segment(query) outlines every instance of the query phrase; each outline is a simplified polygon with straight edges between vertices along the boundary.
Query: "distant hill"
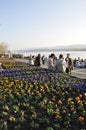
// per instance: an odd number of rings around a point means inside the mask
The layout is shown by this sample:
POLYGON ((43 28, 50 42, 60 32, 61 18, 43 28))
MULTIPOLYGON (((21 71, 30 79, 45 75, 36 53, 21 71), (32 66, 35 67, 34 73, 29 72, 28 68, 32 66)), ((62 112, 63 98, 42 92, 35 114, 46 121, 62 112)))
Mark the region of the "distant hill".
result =
POLYGON ((24 52, 36 52, 41 51, 39 52, 46 51, 86 51, 86 45, 80 45, 82 44, 78 45, 68 45, 66 46, 62 45, 64 46, 60 45, 62 46, 50 47, 36 48, 31 48, 19 50, 15 51, 19 53, 24 52))
POLYGON ((67 51, 67 50, 72 51, 86 51, 86 45, 83 45, 79 44, 81 45, 77 44, 79 45, 74 45, 64 46, 54 47, 58 50, 62 50, 67 51))

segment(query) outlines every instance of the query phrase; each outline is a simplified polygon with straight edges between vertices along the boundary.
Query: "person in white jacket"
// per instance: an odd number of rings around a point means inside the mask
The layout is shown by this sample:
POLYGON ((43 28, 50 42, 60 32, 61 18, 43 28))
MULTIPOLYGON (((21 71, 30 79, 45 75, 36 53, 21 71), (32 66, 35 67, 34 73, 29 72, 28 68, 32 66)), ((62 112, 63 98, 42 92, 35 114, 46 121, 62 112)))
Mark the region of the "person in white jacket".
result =
POLYGON ((65 73, 66 69, 66 63, 62 54, 59 55, 59 59, 57 59, 55 66, 55 71, 61 73, 65 73))
POLYGON ((49 57, 48 62, 48 69, 54 70, 55 66, 54 61, 55 54, 52 53, 49 57))

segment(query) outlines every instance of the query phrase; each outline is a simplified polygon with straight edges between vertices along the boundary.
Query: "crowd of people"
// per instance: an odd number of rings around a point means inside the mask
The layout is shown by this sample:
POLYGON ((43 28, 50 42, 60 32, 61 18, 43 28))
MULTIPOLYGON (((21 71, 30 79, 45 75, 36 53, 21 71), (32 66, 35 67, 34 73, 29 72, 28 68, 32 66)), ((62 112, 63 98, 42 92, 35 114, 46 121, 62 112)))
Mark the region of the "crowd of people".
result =
POLYGON ((74 67, 81 68, 86 68, 86 59, 80 59, 80 58, 79 56, 77 60, 75 57, 74 62, 74 67))
MULTIPOLYGON (((73 61, 69 53, 67 55, 64 59, 64 57, 61 53, 58 58, 57 55, 56 57, 54 53, 53 53, 51 54, 50 54, 49 58, 47 60, 47 65, 48 69, 55 70, 56 72, 65 73, 66 72, 67 73, 71 73, 71 70, 73 70, 73 65, 74 67, 73 61)), ((41 54, 38 54, 34 59, 34 57, 30 55, 29 60, 29 65, 41 66, 42 64, 45 65, 46 61, 46 57, 43 55, 42 57, 41 54)))
POLYGON ((56 72, 65 73, 66 72, 67 73, 71 73, 71 70, 73 70, 73 62, 72 57, 71 59, 69 52, 66 57, 65 59, 63 55, 64 54, 60 54, 58 58, 53 54, 50 55, 48 61, 48 68, 51 69, 55 70, 56 72))

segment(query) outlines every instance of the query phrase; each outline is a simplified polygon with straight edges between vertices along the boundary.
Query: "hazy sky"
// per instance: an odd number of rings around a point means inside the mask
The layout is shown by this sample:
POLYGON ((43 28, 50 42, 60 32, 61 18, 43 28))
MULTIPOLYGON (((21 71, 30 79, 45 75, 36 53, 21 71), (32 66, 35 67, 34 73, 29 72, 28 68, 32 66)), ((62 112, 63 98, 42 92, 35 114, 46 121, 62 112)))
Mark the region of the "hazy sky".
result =
POLYGON ((28 48, 41 47, 49 47, 61 45, 80 44, 85 44, 86 42, 86 0, 0 0, 0 42, 5 42, 7 43, 9 48, 13 50, 18 49, 28 48))

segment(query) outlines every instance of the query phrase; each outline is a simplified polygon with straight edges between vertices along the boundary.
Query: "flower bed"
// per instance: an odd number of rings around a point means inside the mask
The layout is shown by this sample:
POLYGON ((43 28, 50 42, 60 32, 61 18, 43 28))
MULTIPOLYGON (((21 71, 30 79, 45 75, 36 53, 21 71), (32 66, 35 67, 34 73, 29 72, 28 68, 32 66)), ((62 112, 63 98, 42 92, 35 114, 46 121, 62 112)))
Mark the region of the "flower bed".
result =
POLYGON ((30 67, 27 69, 9 69, 2 71, 0 71, 0 130, 52 130, 78 130, 85 129, 86 123, 86 81, 76 78, 70 76, 65 74, 58 74, 49 70, 40 68, 41 67, 30 67))
POLYGON ((14 59, 0 58, 0 62, 2 63, 2 67, 5 69, 19 69, 17 68, 21 69, 19 68, 25 68, 26 67, 27 68, 29 66, 28 63, 22 62, 19 61, 14 59))

